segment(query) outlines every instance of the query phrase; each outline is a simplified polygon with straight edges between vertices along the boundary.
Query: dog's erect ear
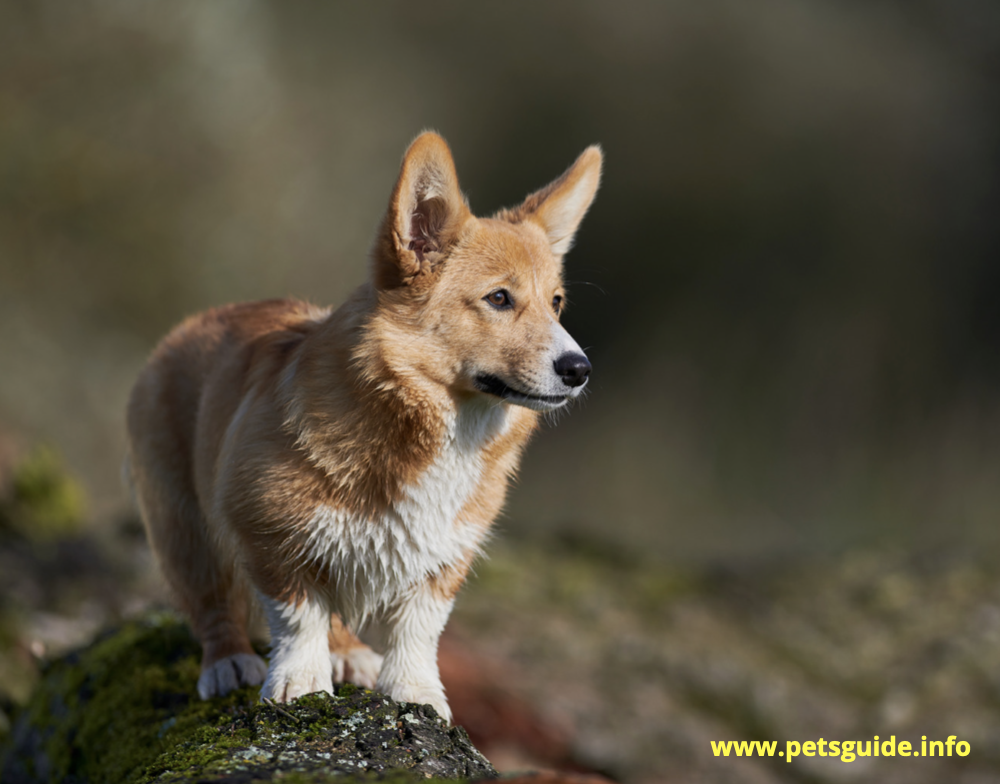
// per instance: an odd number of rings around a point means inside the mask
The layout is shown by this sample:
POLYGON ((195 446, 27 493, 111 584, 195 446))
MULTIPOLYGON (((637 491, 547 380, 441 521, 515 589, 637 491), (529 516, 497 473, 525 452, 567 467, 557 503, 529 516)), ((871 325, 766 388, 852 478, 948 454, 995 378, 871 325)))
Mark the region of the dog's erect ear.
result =
POLYGON ((512 222, 532 221, 540 225, 546 233, 553 253, 559 257, 569 251, 578 227, 596 194, 600 181, 603 156, 599 146, 595 145, 587 148, 564 174, 544 188, 528 196, 519 207, 503 211, 497 216, 512 222))
POLYGON ((437 263, 444 257, 462 225, 471 214, 459 187, 453 159, 445 141, 437 133, 425 132, 416 138, 405 153, 399 177, 373 251, 374 281, 378 289, 389 289, 412 284, 419 279, 427 277, 437 263))

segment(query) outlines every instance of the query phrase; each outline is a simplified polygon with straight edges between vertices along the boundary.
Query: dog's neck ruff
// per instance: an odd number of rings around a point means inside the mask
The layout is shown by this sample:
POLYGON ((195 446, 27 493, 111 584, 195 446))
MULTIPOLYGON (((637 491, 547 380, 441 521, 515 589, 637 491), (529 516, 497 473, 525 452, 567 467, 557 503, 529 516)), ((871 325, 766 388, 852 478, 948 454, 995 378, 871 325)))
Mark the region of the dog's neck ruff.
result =
POLYGON ((311 520, 307 559, 329 578, 328 600, 353 628, 358 628, 369 616, 391 610, 392 599, 448 566, 479 554, 488 529, 463 516, 463 509, 475 493, 483 474, 483 448, 504 433, 509 424, 508 406, 477 397, 463 402, 447 420, 436 457, 414 482, 401 488, 400 498, 374 518, 332 506, 318 505, 311 520))

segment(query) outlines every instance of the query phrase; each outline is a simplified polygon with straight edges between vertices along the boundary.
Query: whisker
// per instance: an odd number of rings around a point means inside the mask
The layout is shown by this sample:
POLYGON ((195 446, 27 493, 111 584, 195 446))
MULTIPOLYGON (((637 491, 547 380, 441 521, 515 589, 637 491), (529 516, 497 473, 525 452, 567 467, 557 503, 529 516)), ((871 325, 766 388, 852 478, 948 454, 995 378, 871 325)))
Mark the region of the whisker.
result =
POLYGON ((597 289, 605 296, 608 296, 607 292, 598 284, 590 281, 566 281, 567 286, 571 286, 582 285, 591 286, 597 289))

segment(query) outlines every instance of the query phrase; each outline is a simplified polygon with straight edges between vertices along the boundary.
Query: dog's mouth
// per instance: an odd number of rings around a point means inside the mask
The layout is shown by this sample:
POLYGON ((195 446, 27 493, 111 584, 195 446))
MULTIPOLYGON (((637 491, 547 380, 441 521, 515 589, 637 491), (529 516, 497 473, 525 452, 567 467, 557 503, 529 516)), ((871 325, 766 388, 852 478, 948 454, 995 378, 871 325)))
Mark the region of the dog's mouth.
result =
POLYGON ((560 396, 534 395, 523 392, 510 386, 498 377, 490 374, 478 374, 475 379, 475 387, 481 391, 511 402, 529 406, 533 408, 552 408, 557 407, 565 403, 569 397, 564 395, 560 396))

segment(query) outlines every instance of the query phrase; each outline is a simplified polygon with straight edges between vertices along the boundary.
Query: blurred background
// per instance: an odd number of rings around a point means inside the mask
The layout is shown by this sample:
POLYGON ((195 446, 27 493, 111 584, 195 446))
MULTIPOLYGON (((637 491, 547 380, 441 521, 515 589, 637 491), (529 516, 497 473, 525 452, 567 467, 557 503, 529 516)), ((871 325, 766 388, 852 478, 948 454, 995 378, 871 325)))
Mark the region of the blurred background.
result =
POLYGON ((63 461, 73 479, 69 494, 89 529, 113 528, 132 514, 119 480, 125 400, 144 357, 182 316, 224 302, 284 295, 335 305, 365 278, 367 250, 408 143, 422 128, 438 129, 451 144, 463 186, 477 215, 513 204, 563 171, 587 144, 599 142, 606 152, 606 178, 567 261, 570 307, 564 320, 596 368, 587 399, 532 444, 501 526, 511 541, 572 541, 669 570, 735 569, 836 557, 856 550, 981 553, 1000 542, 1000 6, 987 0, 722 0, 336 4, 225 2, 130 3, 110 0, 18 2, 0 1, 0 467, 63 461))

